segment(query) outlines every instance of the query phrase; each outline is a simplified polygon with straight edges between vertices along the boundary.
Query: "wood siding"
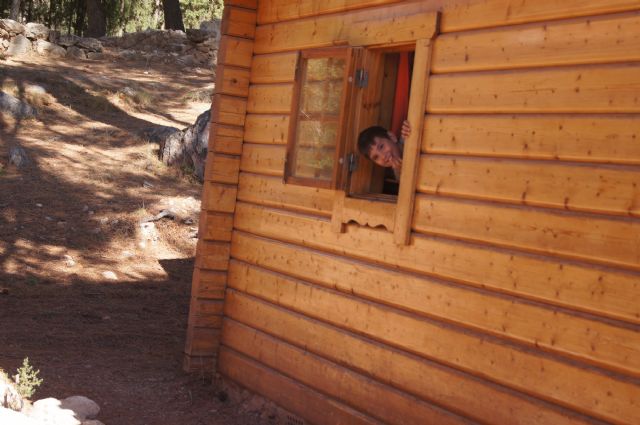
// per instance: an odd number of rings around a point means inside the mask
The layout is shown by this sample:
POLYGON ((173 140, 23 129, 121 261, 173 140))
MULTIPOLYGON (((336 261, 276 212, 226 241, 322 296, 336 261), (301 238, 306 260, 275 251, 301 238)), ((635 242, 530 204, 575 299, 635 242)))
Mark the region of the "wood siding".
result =
POLYGON ((219 352, 218 370, 224 375, 269 398, 313 424, 361 423, 420 424, 476 423, 497 424, 637 424, 640 413, 640 5, 637 0, 477 0, 400 1, 396 0, 260 0, 252 17, 237 5, 224 15, 230 32, 223 40, 228 51, 238 51, 217 76, 225 86, 219 95, 214 147, 203 196, 203 218, 194 287, 200 295, 191 308, 194 352, 219 352), (382 18, 397 19, 399 37, 420 24, 416 16, 438 9, 442 11, 441 32, 434 45, 409 245, 396 245, 393 232, 349 223, 342 234, 333 231, 331 221, 335 191, 282 184, 296 57, 299 49, 344 43, 358 27, 361 34, 392 31, 382 18), (254 50, 245 43, 255 34, 254 50))

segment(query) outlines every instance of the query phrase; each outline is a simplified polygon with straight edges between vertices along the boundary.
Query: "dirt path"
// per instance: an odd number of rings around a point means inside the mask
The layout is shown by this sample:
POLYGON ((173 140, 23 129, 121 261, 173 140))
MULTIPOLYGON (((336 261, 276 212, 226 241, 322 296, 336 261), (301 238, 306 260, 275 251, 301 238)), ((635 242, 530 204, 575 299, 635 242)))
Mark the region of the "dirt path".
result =
POLYGON ((144 63, 45 61, 37 58, 19 62, 0 61, 0 88, 37 104, 39 112, 38 120, 16 121, 0 114, 0 286, 9 292, 0 296, 0 368, 13 372, 27 355, 45 382, 34 398, 63 397, 79 394, 91 397, 103 407, 99 419, 108 425, 187 424, 255 424, 255 415, 237 415, 232 404, 219 402, 208 377, 186 376, 180 369, 185 334, 201 186, 182 177, 174 170, 166 169, 156 158, 156 148, 137 137, 138 131, 155 123, 184 128, 210 106, 199 92, 212 87, 213 73, 184 71, 171 66, 146 68, 144 63), (33 160, 27 169, 19 170, 7 165, 9 147, 22 146, 33 160), (144 230, 139 221, 169 206, 180 211, 179 220, 162 220, 144 230), (33 84, 45 87, 47 95, 33 93, 33 84), (123 92, 124 87, 134 88, 135 97, 123 92))

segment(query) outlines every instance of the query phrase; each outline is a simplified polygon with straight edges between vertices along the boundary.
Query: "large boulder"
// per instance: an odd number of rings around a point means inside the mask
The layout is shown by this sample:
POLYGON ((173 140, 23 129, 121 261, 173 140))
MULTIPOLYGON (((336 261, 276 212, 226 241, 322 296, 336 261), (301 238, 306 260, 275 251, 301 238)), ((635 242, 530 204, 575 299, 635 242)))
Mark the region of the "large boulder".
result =
POLYGON ((28 417, 22 413, 13 410, 0 407, 0 424, 13 425, 42 425, 42 422, 36 420, 28 417))
POLYGON ((19 56, 27 54, 31 51, 32 46, 30 40, 26 37, 21 34, 11 40, 6 52, 7 55, 12 56, 19 56))
POLYGON ((79 59, 87 59, 86 52, 82 49, 78 47, 75 46, 71 46, 67 48, 66 55, 68 58, 79 59))
POLYGON ((73 410, 63 407, 60 400, 53 398, 47 398, 45 399, 39 400, 34 403, 32 409, 28 412, 28 416, 42 423, 60 425, 81 425, 81 420, 78 418, 73 410))
MULTIPOLYGON (((9 155, 9 163, 14 165, 18 168, 24 168, 30 164, 30 160, 25 150, 22 147, 17 146, 10 148, 9 155)), ((12 406, 7 406, 10 407, 12 406)))
POLYGON ((64 47, 68 47, 73 46, 81 39, 77 36, 72 34, 64 34, 59 36, 57 43, 58 44, 64 47))
POLYGON ((49 35, 49 31, 50 31, 48 27, 42 24, 38 23, 27 23, 25 26, 25 30, 24 35, 31 39, 36 39, 43 40, 47 39, 49 35))
POLYGON ((90 52, 102 52, 103 48, 102 43, 98 39, 85 37, 80 39, 75 45, 90 52))
POLYGON ((187 29, 186 32, 187 38, 191 41, 195 43, 200 43, 204 41, 209 35, 209 33, 203 30, 197 29, 187 29))
POLYGON ((62 47, 56 44, 43 40, 39 39, 34 43, 35 49, 38 54, 53 57, 64 57, 66 54, 66 50, 62 47))
POLYGON ((23 34, 25 30, 25 26, 20 23, 10 19, 0 19, 0 28, 6 30, 9 34, 14 35, 23 34))
MULTIPOLYGON (((17 411, 21 410, 24 404, 24 402, 21 396, 17 390, 14 384, 9 380, 5 374, 0 373, 0 407, 10 409, 17 411)), ((4 423, 1 420, 0 423, 4 423)))
POLYGON ((92 400, 86 397, 82 396, 71 396, 61 401, 60 407, 64 409, 69 409, 75 412, 76 417, 82 420, 89 419, 93 419, 97 416, 100 411, 99 405, 92 400))
POLYGON ((35 117, 37 113, 36 109, 27 103, 23 102, 16 98, 4 92, 0 92, 0 111, 6 112, 19 119, 30 118, 35 117))

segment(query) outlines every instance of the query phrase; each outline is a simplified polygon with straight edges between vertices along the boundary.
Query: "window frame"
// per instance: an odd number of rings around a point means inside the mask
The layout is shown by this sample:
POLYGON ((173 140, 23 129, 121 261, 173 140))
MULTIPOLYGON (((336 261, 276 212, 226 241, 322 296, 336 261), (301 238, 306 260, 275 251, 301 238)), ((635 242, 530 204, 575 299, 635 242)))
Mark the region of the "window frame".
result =
POLYGON ((347 46, 300 50, 296 62, 295 81, 293 90, 291 111, 284 169, 284 184, 293 184, 328 189, 336 189, 340 188, 345 177, 346 165, 344 159, 346 144, 345 138, 349 131, 351 118, 353 114, 351 105, 355 70, 361 48, 347 46), (293 166, 295 162, 295 158, 299 118, 299 110, 303 84, 306 70, 306 61, 310 59, 322 58, 341 57, 345 59, 345 72, 342 83, 342 94, 340 102, 340 111, 338 119, 335 150, 333 156, 333 169, 330 181, 315 178, 293 176, 293 166))

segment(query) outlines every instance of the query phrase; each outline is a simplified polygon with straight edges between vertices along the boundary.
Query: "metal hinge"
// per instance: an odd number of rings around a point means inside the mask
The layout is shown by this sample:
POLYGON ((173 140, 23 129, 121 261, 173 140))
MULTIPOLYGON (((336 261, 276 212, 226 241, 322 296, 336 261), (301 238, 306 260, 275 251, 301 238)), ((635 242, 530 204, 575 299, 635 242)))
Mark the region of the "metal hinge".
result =
POLYGON ((357 168, 357 155, 354 153, 350 153, 348 156, 348 169, 349 173, 350 173, 354 172, 357 168))
POLYGON ((356 72, 355 78, 356 82, 356 87, 361 88, 366 88, 368 85, 368 73, 369 72, 364 69, 357 69, 356 72))

